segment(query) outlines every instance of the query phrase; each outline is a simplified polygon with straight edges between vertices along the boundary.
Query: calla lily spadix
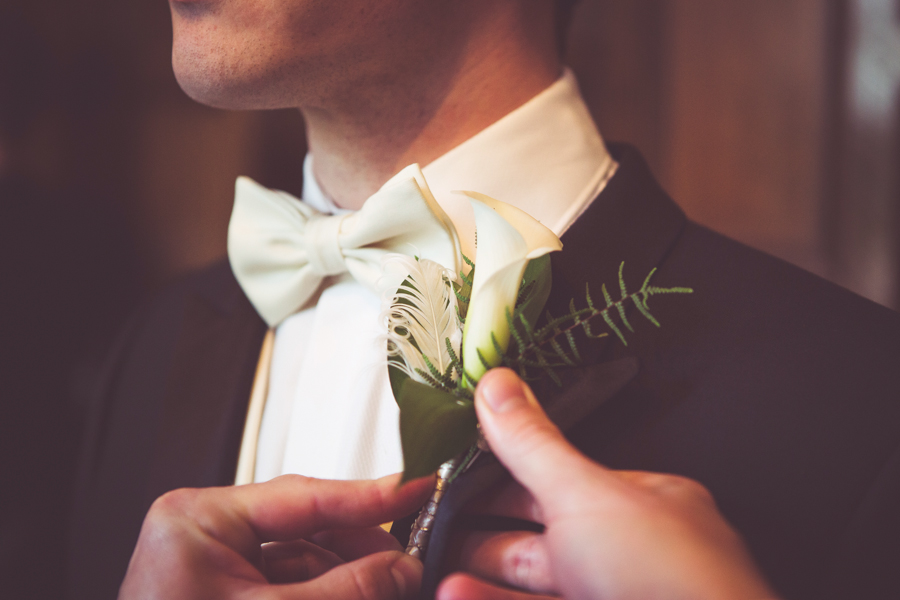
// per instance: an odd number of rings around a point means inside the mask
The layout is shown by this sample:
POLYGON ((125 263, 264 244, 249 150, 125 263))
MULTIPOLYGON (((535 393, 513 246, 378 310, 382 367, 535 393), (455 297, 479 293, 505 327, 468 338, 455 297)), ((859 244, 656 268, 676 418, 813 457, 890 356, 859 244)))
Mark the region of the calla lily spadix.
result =
POLYGON ((474 213, 477 241, 476 266, 471 294, 463 332, 463 364, 468 378, 477 382, 488 368, 498 366, 509 343, 510 334, 507 312, 512 313, 528 261, 562 249, 562 243, 553 232, 522 210, 479 193, 466 191, 461 193, 469 197, 474 213))

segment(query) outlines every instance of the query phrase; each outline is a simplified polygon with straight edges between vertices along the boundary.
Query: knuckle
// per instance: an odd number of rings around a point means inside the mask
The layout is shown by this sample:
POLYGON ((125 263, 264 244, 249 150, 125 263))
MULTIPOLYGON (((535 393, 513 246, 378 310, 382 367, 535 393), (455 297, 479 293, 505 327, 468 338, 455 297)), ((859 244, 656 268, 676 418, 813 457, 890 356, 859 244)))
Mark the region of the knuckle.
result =
POLYGON ((203 489, 182 488, 167 492, 155 500, 148 511, 141 529, 141 536, 149 543, 163 545, 176 545, 186 534, 186 529, 197 508, 203 496, 203 489))
POLYGON ((689 494, 698 497, 711 499, 712 495, 706 487, 696 480, 686 477, 680 477, 680 483, 684 491, 689 494))
POLYGON ((714 503, 713 497, 710 491, 702 484, 696 480, 685 476, 677 475, 667 475, 664 485, 668 492, 676 495, 687 500, 706 503, 714 503))
POLYGON ((297 474, 285 474, 277 477, 272 480, 274 482, 278 482, 279 484, 291 486, 299 486, 308 485, 310 481, 310 478, 297 474))
POLYGON ((664 488, 663 483, 668 476, 659 473, 646 471, 633 471, 628 473, 627 481, 639 487, 651 490, 658 490, 664 488))
POLYGON ((195 503, 200 490, 189 488, 179 488, 165 493, 156 499, 153 503, 148 514, 157 517, 183 513, 195 503))

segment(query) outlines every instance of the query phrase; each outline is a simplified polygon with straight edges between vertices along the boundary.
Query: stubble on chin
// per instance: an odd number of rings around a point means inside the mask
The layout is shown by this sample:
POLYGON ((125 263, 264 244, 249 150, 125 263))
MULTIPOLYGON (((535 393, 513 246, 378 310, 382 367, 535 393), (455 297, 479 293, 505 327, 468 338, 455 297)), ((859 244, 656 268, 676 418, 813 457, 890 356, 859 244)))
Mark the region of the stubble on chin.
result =
POLYGON ((268 109, 292 107, 333 111, 363 103, 378 104, 373 96, 384 95, 397 87, 397 81, 419 81, 421 68, 447 40, 433 34, 434 24, 425 28, 422 24, 441 20, 433 15, 421 15, 420 0, 391 0, 372 3, 353 0, 171 0, 174 33, 172 62, 177 82, 192 99, 213 107, 229 109, 268 109))
POLYGON ((277 108, 296 105, 286 95, 283 89, 288 60, 293 54, 290 48, 278 48, 278 36, 260 35, 259 28, 238 14, 224 18, 216 13, 222 6, 217 4, 172 4, 173 31, 172 68, 177 81, 184 92, 195 101, 212 107, 235 110, 277 108))
POLYGON ((184 92, 195 101, 216 108, 237 110, 279 108, 294 105, 279 88, 279 83, 284 81, 284 68, 270 60, 273 53, 264 42, 255 41, 251 44, 240 45, 243 40, 232 40, 231 44, 218 43, 202 40, 177 38, 173 45, 172 64, 176 80, 184 92))

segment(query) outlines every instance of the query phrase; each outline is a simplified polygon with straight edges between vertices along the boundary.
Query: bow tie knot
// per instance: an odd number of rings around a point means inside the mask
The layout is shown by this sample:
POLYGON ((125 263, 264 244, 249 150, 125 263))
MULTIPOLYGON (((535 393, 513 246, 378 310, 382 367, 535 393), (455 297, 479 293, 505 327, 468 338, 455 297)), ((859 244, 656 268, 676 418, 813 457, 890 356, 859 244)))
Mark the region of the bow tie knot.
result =
POLYGON ((245 177, 237 178, 235 200, 228 233, 228 253, 233 272, 245 293, 269 326, 275 326, 306 303, 326 277, 348 272, 359 282, 376 292, 381 272, 381 262, 385 255, 398 252, 428 258, 458 272, 461 260, 456 232, 449 218, 437 203, 427 186, 418 165, 410 165, 391 179, 356 212, 343 215, 323 215, 307 204, 285 192, 268 189, 245 177))
POLYGON ((340 243, 339 237, 342 223, 347 215, 316 215, 308 220, 304 237, 304 243, 307 253, 309 264, 316 273, 322 277, 340 274, 348 270, 340 243))

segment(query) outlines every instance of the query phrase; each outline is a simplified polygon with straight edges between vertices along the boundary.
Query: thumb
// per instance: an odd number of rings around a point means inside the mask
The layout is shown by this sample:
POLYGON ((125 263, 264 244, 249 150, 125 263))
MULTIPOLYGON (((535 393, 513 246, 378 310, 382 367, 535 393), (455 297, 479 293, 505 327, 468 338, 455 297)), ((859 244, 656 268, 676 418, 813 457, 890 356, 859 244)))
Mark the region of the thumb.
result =
POLYGON ((588 459, 566 440, 560 431, 549 419, 539 404, 530 388, 510 369, 496 368, 485 374, 476 388, 475 407, 482 430, 492 450, 511 473, 536 499, 546 514, 564 508, 560 503, 578 502, 583 495, 578 492, 582 482, 613 477, 607 470, 588 459), (559 494, 559 489, 565 489, 567 494, 559 494))

